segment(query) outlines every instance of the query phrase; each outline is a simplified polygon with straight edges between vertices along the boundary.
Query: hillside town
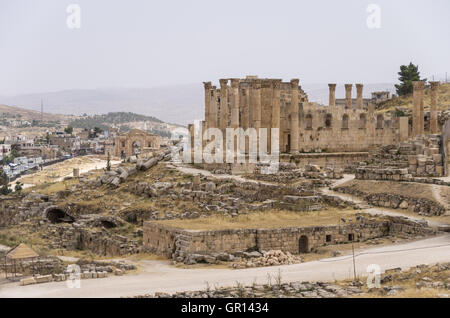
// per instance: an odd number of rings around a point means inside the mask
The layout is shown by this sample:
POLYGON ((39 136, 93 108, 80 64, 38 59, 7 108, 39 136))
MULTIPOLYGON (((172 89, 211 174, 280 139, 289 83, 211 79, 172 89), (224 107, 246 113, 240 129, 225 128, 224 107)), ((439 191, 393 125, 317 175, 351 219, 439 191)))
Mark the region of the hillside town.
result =
MULTIPOLYGON (((89 128, 75 128, 68 126, 63 129, 57 130, 62 124, 54 125, 50 122, 39 122, 40 126, 49 126, 43 131, 33 131, 31 122, 21 121, 19 126, 17 120, 8 120, 4 119, 0 126, 0 158, 1 168, 11 182, 22 176, 41 170, 46 166, 79 156, 95 155, 106 158, 108 153, 113 158, 124 159, 126 149, 118 150, 120 145, 129 139, 129 133, 138 131, 147 136, 154 139, 150 147, 138 143, 129 146, 126 153, 138 155, 153 147, 160 147, 161 143, 166 144, 170 130, 170 125, 157 122, 127 122, 122 126, 115 125, 89 128), (159 134, 163 133, 163 137, 152 133, 155 129, 159 134), (15 131, 14 128, 21 128, 15 131), (122 128, 126 127, 125 132, 122 128)), ((11 117, 11 114, 3 113, 3 118, 11 117)))

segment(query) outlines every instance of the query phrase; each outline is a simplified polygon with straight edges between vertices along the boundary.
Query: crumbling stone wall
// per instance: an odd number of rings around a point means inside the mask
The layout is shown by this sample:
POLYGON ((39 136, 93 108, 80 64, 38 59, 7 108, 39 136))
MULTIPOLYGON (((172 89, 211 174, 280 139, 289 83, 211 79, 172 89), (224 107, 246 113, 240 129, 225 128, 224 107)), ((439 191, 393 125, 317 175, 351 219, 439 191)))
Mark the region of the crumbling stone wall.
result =
POLYGON ((144 223, 144 249, 158 254, 162 254, 175 258, 183 258, 191 254, 232 253, 249 250, 280 250, 292 253, 303 253, 324 245, 344 243, 354 240, 365 240, 394 234, 429 235, 436 232, 422 223, 394 217, 388 217, 382 220, 361 218, 361 222, 352 224, 344 223, 340 225, 283 228, 269 229, 242 229, 207 231, 194 231, 172 228, 159 223, 148 221, 144 223))
POLYGON ((445 207, 434 201, 424 198, 419 198, 388 193, 375 193, 369 194, 361 191, 349 186, 341 186, 334 189, 334 190, 345 193, 357 196, 362 198, 372 205, 382 207, 397 209, 407 209, 420 215, 434 216, 433 215, 439 216, 445 213, 445 207))
POLYGON ((440 177, 444 175, 443 162, 443 155, 441 149, 441 138, 437 135, 430 135, 426 136, 420 136, 397 145, 391 145, 382 147, 371 153, 368 159, 360 163, 356 171, 356 179, 384 180, 405 181, 413 181, 412 177, 440 177))

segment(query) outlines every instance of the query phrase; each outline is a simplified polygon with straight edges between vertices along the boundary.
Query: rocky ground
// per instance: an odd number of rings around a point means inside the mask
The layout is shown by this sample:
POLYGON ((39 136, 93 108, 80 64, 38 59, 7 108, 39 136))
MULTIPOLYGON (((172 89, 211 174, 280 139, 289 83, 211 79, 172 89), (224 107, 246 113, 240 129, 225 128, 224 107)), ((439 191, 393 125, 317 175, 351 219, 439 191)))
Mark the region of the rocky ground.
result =
POLYGON ((380 275, 380 285, 372 288, 367 287, 366 280, 362 278, 358 281, 338 281, 334 283, 324 282, 299 282, 283 283, 281 273, 267 279, 267 284, 259 285, 244 286, 238 283, 232 287, 215 288, 214 286, 206 286, 205 290, 197 291, 178 292, 173 294, 161 293, 148 294, 137 296, 139 298, 286 298, 330 298, 353 297, 427 297, 450 298, 450 263, 432 265, 420 265, 404 271, 399 268, 390 270, 380 275))

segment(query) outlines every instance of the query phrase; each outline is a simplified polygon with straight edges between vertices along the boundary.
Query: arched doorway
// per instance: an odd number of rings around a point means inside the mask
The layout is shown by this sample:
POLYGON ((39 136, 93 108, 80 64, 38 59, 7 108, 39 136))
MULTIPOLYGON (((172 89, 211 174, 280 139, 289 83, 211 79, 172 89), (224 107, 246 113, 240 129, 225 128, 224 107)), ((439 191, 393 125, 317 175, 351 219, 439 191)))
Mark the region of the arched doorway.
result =
POLYGON ((309 252, 309 248, 308 237, 306 235, 302 235, 299 240, 299 253, 307 253, 309 252))

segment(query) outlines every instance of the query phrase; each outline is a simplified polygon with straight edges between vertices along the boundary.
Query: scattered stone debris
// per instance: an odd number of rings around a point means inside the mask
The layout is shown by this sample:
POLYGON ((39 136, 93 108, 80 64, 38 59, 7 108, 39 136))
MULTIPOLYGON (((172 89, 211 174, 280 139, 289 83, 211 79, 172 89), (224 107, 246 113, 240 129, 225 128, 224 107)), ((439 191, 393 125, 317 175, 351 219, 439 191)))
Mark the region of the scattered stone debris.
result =
POLYGON ((245 260, 242 260, 232 264, 232 268, 237 269, 253 267, 259 267, 281 265, 289 265, 303 262, 303 257, 297 255, 293 255, 289 252, 285 252, 285 253, 280 250, 272 250, 267 252, 256 252, 255 257, 249 257, 245 260))

